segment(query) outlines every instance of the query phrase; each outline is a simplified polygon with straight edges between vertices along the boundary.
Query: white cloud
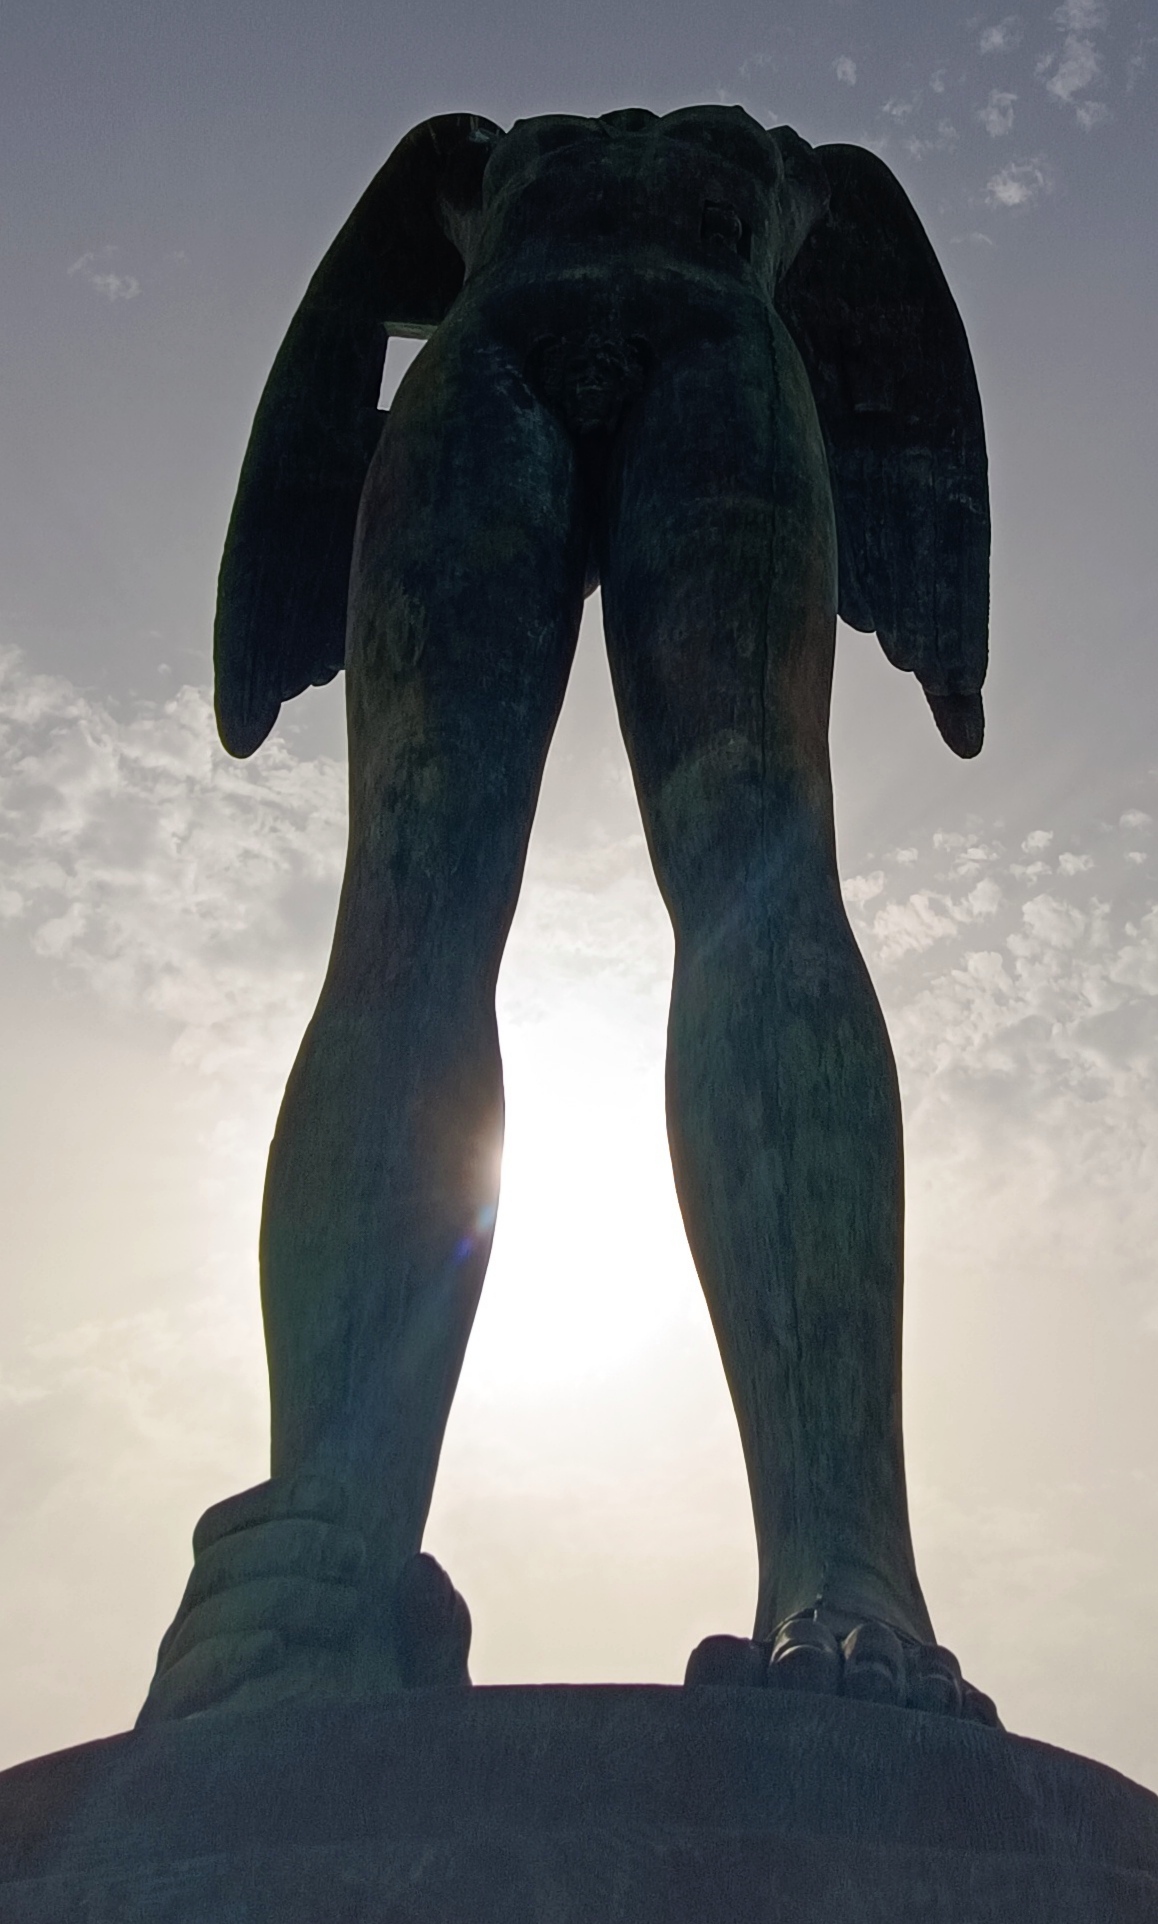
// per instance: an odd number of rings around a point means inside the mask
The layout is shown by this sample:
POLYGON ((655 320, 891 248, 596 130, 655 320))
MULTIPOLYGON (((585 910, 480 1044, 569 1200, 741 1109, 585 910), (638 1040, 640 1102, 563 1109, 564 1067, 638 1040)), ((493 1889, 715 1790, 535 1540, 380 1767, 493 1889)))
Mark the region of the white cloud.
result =
MULTIPOLYGON (((1087 919, 1080 910, 1049 895, 1040 895, 1023 904, 1022 914, 1025 925, 1035 942, 1048 948, 1072 948, 1086 931, 1087 919)), ((1015 935, 1009 938, 1010 946, 1017 944, 1017 953, 1027 955, 1033 952, 1023 938, 1015 935)))
MULTIPOLYGON (((882 995, 894 1015, 899 1054, 929 1095, 928 1076, 1018 1072, 1023 1092, 1050 1090, 1052 1102, 1081 1085, 1083 1104, 1098 1090, 1105 1101, 1129 1096, 1132 1120, 1119 1108, 1116 1125, 1158 1135, 1158 1031, 1152 1018, 1158 992, 1158 906, 1130 896, 1140 882, 1124 882, 1116 904, 1093 892, 1094 855, 1074 848, 1059 859, 1057 880, 1049 891, 1035 890, 1035 865, 1007 865, 996 839, 983 845, 994 866, 964 897, 953 894, 952 881, 974 843, 963 836, 940 834, 932 855, 919 858, 922 885, 912 888, 914 862, 887 872, 867 914, 859 894, 846 898, 869 957, 881 970, 882 995), (983 951, 973 947, 973 930, 981 920, 991 929, 983 951)), ((1053 831, 1035 828, 1021 843, 1036 851, 1054 840, 1053 831)), ((1092 1111, 1080 1111, 1084 1129, 1092 1111)))
POLYGON ((934 897, 924 890, 915 892, 905 902, 892 902, 875 914, 872 925, 872 933, 877 954, 882 962, 889 963, 909 953, 921 953, 937 942, 957 933, 957 924, 952 915, 945 912, 947 905, 945 897, 934 897))
POLYGON ((1022 37, 1022 28, 1018 15, 1005 16, 1001 22, 985 28, 980 36, 979 47, 983 55, 1009 51, 1017 47, 1022 37))
POLYGON ((111 301, 136 298, 140 291, 139 281, 134 276, 122 276, 110 272, 91 275, 91 282, 95 290, 101 293, 111 301))
POLYGON ((849 55, 840 55, 833 64, 838 81, 850 86, 855 86, 857 78, 857 70, 855 61, 849 55))
POLYGON ((935 135, 931 138, 910 137, 904 144, 908 152, 915 158, 923 158, 927 153, 952 151, 957 144, 959 137, 956 129, 948 119, 941 119, 937 124, 935 135))
POLYGON ((1137 29, 1134 47, 1126 61, 1126 92, 1132 93, 1146 70, 1148 62, 1149 49, 1158 38, 1152 28, 1141 22, 1137 29))
POLYGON ((845 901, 861 906, 881 893, 884 887, 885 879, 883 870, 876 870, 869 875, 847 877, 842 884, 842 891, 845 901))
POLYGON ((1076 95, 1091 86, 1101 73, 1101 62, 1099 54, 1090 40, 1074 36, 1067 36, 1060 55, 1048 55, 1039 63, 1038 73, 1044 79, 1048 93, 1064 104, 1070 104, 1076 95))
POLYGON ((1052 176, 1047 163, 1039 158, 1023 162, 1009 163, 987 181, 986 196, 990 205, 1008 209, 1029 208, 1052 189, 1052 176))
POLYGON ((1078 104, 1075 111, 1078 125, 1085 131, 1090 131, 1110 118, 1110 110, 1105 102, 1098 100, 1088 100, 1078 104))
POLYGON ((0 652, 0 846, 7 899, 27 925, 35 952, 79 975, 116 1007, 145 1009, 172 1029, 182 1058, 215 1068, 227 1061, 261 1062, 273 1032, 300 1025, 312 975, 320 962, 343 850, 345 791, 343 770, 333 762, 300 762, 275 738, 253 762, 233 763, 217 747, 211 704, 191 687, 164 704, 144 704, 124 719, 57 678, 28 675, 15 651, 0 652))
POLYGON ((1098 0, 1065 0, 1054 12, 1053 19, 1057 25, 1071 32, 1078 33, 1099 29, 1107 23, 1108 9, 1098 0))
POLYGON ((980 842, 968 842, 956 856, 954 866, 956 874, 963 876, 969 876, 977 873, 979 869, 996 861, 999 856, 999 850, 994 846, 980 842))
POLYGON ((1077 99, 1101 82, 1103 75, 1102 58, 1091 36, 1104 27, 1108 17, 1105 7, 1096 0, 1067 0, 1053 14, 1054 23, 1065 31, 1061 48, 1045 54, 1038 60, 1036 70, 1050 95, 1061 105, 1073 106, 1079 126, 1088 131, 1109 118, 1109 108, 1101 99, 1077 99))
POLYGON ((997 138, 1009 133, 1012 128, 1014 116, 1013 109, 1018 95, 1008 91, 992 90, 986 105, 978 111, 978 118, 991 138, 997 138))
POLYGON ((140 294, 140 282, 135 276, 119 274, 109 264, 117 251, 108 245, 100 250, 86 252, 67 269, 69 275, 78 275, 98 292, 111 302, 134 299, 140 294))
POLYGON ((986 878, 977 884, 957 910, 959 918, 964 921, 977 920, 994 915, 1002 905, 1004 897, 1001 888, 993 878, 986 878))

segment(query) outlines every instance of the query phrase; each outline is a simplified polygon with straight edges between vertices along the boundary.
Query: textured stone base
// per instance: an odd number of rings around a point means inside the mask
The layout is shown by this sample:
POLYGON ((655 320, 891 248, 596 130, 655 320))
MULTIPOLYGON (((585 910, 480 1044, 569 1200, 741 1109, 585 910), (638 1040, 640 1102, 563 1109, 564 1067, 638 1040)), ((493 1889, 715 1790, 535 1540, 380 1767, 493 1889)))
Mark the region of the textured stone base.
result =
POLYGON ((555 1686, 418 1692, 374 1704, 276 1712, 150 1728, 32 1761, 0 1775, 0 1924, 327 1924, 779 1924, 1155 1924, 1158 1919, 1158 1799, 1110 1770, 1036 1743, 946 1720, 849 1702, 749 1691, 555 1686))

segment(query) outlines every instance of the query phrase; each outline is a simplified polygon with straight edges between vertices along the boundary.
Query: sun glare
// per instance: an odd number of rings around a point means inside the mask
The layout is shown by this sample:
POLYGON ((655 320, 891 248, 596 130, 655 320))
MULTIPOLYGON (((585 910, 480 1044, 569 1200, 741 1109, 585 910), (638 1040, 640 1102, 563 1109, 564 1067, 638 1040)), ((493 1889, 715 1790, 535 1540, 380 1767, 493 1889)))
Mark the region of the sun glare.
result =
POLYGON ((672 936, 648 860, 615 711, 596 597, 589 602, 572 681, 548 762, 523 890, 500 976, 498 1006, 508 1109, 494 1251, 466 1364, 464 1390, 515 1397, 571 1391, 639 1364, 679 1330, 715 1347, 676 1201, 664 1120, 664 1063, 672 936))
POLYGON ((620 1370, 672 1325, 703 1312, 675 1196, 662 1121, 662 1033, 653 1039, 652 1059, 639 1062, 638 1037, 616 1035, 616 1025, 587 1003, 531 1027, 509 1026, 505 1035, 508 1117, 501 1199, 492 1261, 466 1367, 475 1386, 507 1389, 579 1386, 585 1380, 620 1370))

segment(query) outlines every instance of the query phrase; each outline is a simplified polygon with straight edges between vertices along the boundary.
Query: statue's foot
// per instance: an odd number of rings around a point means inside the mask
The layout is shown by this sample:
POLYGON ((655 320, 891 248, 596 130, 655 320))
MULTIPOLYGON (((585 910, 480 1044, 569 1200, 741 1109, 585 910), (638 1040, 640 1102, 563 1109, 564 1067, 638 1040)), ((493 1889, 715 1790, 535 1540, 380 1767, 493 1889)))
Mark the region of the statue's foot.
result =
POLYGON ((248 1711, 299 1698, 347 1698, 420 1685, 469 1683, 467 1664, 471 1628, 468 1608, 434 1558, 421 1554, 407 1561, 384 1607, 376 1610, 369 1590, 364 1539, 345 1521, 347 1502, 341 1489, 317 1477, 273 1480, 211 1507, 194 1531, 194 1567, 175 1620, 162 1641, 154 1677, 137 1725, 219 1710, 248 1711))
POLYGON ((767 1642, 720 1635, 704 1639, 690 1655, 684 1684, 768 1688, 834 1695, 972 1720, 997 1728, 1002 1728, 992 1699, 963 1680, 956 1656, 942 1646, 921 1643, 876 1620, 849 1623, 838 1616, 831 1620, 823 1609, 788 1618, 767 1642))

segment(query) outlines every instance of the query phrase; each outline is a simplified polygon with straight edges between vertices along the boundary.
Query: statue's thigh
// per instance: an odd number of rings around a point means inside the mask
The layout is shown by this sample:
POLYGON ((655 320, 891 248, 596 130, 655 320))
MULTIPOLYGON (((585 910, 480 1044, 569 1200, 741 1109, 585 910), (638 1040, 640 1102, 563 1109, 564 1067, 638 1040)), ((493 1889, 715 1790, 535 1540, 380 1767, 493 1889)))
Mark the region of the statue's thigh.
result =
POLYGON ((523 818, 533 806, 546 748, 563 696, 579 623, 586 546, 573 449, 556 421, 531 398, 501 346, 452 317, 412 366, 397 395, 366 483, 355 544, 347 644, 348 708, 354 808, 363 797, 375 818, 411 804, 436 828, 477 834, 503 817, 523 818))
POLYGON ((661 862, 699 846, 709 860, 713 844, 743 836, 745 823, 763 834, 779 809, 790 814, 802 804, 826 822, 829 808, 827 730, 835 625, 835 540, 826 462, 811 394, 794 346, 781 328, 765 324, 686 348, 657 368, 622 437, 612 478, 602 575, 605 623, 619 707, 653 846, 661 862))

